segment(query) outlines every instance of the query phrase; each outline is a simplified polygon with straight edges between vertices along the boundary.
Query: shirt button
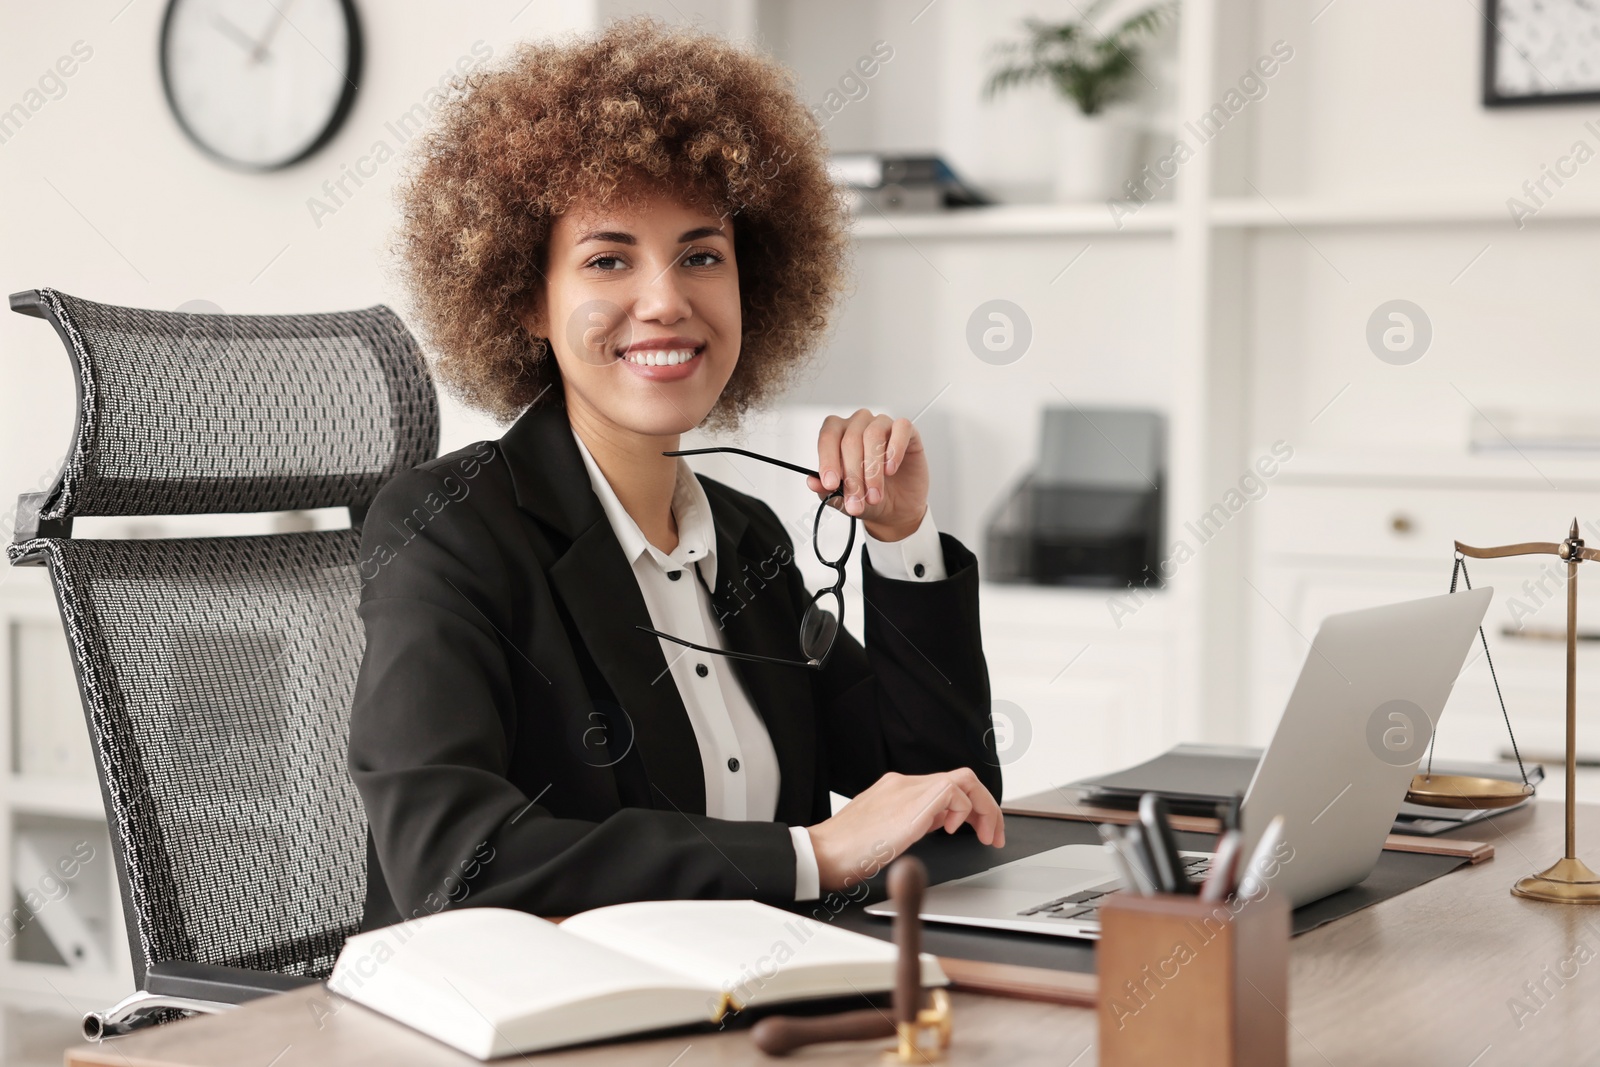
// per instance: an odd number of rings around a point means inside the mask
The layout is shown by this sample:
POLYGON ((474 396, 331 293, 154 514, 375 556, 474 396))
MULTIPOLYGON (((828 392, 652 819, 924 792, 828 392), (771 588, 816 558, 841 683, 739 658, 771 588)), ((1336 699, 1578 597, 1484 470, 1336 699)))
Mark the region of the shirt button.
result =
POLYGON ((676 581, 680 579, 682 574, 681 570, 676 570, 667 573, 667 577, 671 580, 676 581))
POLYGON ((924 564, 918 563, 914 565, 913 572, 915 576, 922 577, 925 573, 925 569, 924 564))
POLYGON ((698 663, 695 668, 697 675, 703 678, 708 675, 708 667, 703 663, 698 663))
POLYGON ((735 757, 729 757, 727 764, 730 771, 738 772, 740 765, 739 760, 735 757))

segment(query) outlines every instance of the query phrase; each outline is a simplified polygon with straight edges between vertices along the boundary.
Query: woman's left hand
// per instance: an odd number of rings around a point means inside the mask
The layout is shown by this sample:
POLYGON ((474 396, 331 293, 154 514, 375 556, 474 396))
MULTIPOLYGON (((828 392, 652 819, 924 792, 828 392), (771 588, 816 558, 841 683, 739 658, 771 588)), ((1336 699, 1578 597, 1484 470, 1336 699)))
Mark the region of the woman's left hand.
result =
POLYGON ((807 477, 808 486, 822 498, 843 484, 844 496, 833 501, 832 506, 863 520, 871 536, 886 541, 899 540, 918 529, 926 509, 929 479, 925 451, 918 431, 910 419, 874 414, 863 407, 847 418, 829 416, 823 421, 818 440, 818 466, 822 479, 807 477))

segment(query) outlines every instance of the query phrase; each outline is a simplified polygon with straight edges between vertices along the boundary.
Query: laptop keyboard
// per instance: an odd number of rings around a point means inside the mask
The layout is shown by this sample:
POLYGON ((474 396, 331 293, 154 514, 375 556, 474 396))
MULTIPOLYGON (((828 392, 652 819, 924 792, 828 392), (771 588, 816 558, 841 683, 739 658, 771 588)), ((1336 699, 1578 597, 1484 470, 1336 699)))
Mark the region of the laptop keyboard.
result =
MULTIPOLYGON (((1115 879, 1096 886, 1058 898, 1049 900, 1019 912, 1019 916, 1034 916, 1045 919, 1072 920, 1081 921, 1092 920, 1096 911, 1106 898, 1123 888, 1121 881, 1115 879)), ((1210 856, 1200 857, 1183 857, 1185 877, 1192 882, 1201 881, 1210 867, 1210 856)))

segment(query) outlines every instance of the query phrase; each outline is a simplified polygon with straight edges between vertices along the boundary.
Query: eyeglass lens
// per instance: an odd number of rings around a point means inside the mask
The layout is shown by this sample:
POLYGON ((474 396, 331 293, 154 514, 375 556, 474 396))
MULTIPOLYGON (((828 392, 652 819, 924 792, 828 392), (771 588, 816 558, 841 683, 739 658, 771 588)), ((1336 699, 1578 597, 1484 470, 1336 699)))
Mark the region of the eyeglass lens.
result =
POLYGON ((822 659, 831 648, 839 628, 839 618, 836 612, 840 607, 837 593, 832 590, 824 590, 815 595, 801 621, 801 643, 803 654, 812 659, 822 659))
POLYGON ((825 501, 819 509, 814 522, 813 537, 813 547, 819 561, 830 566, 838 563, 843 559, 850 547, 852 518, 825 501))

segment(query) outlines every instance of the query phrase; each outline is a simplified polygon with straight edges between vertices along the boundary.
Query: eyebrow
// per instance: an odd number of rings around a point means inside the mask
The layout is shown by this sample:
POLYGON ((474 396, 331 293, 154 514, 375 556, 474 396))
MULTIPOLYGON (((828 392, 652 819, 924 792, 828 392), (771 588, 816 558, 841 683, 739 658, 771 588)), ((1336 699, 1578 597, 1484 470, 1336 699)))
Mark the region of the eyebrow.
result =
MULTIPOLYGON (((587 233, 579 237, 577 244, 592 242, 600 242, 633 245, 637 243, 634 236, 623 231, 599 230, 587 233)), ((725 236, 721 227, 703 226, 684 232, 678 239, 678 243, 687 243, 711 236, 725 236)))

